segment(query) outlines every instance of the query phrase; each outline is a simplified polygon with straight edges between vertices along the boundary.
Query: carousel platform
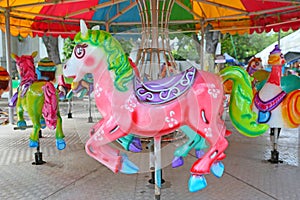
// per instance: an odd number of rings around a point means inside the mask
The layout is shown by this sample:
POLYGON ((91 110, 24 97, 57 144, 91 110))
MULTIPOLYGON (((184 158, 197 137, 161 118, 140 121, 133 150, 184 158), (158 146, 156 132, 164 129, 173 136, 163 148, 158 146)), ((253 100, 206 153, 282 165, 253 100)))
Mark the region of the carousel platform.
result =
MULTIPOLYGON (((9 124, 0 126, 0 199, 28 199, 33 200, 46 199, 79 200, 83 199, 98 200, 142 200, 155 199, 154 185, 150 183, 151 175, 149 168, 149 142, 143 142, 144 151, 138 154, 128 153, 129 157, 141 167, 141 172, 134 175, 114 174, 104 166, 88 156, 84 149, 84 144, 88 137, 88 131, 92 124, 88 122, 88 100, 76 100, 72 102, 73 110, 71 119, 67 118, 67 102, 60 102, 61 112, 63 119, 63 129, 66 136, 67 148, 62 151, 58 151, 55 146, 54 130, 44 129, 40 141, 43 158, 46 163, 42 165, 33 165, 35 149, 28 148, 28 139, 31 129, 27 129, 23 131, 12 129, 16 126, 9 124)), ((174 169, 171 167, 172 153, 181 141, 163 142, 162 147, 162 178, 166 181, 162 184, 161 195, 161 200, 202 200, 226 200, 230 199, 241 200, 287 200, 300 200, 300 170, 299 166, 300 160, 300 129, 282 129, 278 143, 278 149, 282 163, 272 164, 267 161, 270 157, 271 146, 268 133, 256 138, 248 138, 239 134, 235 131, 227 116, 226 121, 227 126, 233 133, 228 138, 229 146, 225 152, 227 156, 224 160, 225 174, 219 179, 210 174, 206 176, 208 187, 201 191, 193 193, 188 192, 189 169, 196 159, 193 152, 185 159, 185 163, 182 167, 174 169)), ((91 114, 94 122, 101 119, 92 101, 91 114)), ((6 109, 7 99, 0 99, 0 107, 2 111, 6 109)))

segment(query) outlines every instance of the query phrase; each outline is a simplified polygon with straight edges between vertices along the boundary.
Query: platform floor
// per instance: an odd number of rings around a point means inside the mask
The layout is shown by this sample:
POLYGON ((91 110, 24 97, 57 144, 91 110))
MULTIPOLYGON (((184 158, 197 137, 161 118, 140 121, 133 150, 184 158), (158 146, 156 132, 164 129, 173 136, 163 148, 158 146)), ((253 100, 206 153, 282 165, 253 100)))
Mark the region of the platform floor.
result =
MULTIPOLYGON (((84 144, 88 137, 88 131, 93 123, 88 123, 88 100, 73 102, 73 119, 67 119, 67 103, 63 101, 60 105, 63 118, 63 129, 66 136, 67 148, 62 151, 58 151, 55 146, 54 131, 47 129, 43 130, 43 136, 40 140, 43 159, 47 162, 43 165, 33 165, 35 149, 28 148, 28 138, 31 130, 13 130, 14 125, 0 125, 0 199, 24 199, 37 200, 41 199, 54 200, 79 200, 83 199, 96 200, 143 200, 154 199, 154 186, 148 182, 151 178, 149 171, 149 152, 146 148, 141 154, 128 153, 129 157, 141 167, 141 173, 133 175, 115 174, 86 154, 84 148, 84 144)), ((300 148, 300 129, 282 129, 278 143, 278 149, 283 163, 277 164, 272 164, 267 161, 270 157, 271 146, 268 133, 256 138, 248 138, 239 134, 235 131, 227 117, 226 122, 227 128, 234 132, 228 137, 229 145, 225 152, 227 156, 223 162, 225 166, 225 174, 219 179, 210 174, 206 176, 208 184, 207 189, 191 194, 188 190, 189 169, 196 159, 192 152, 185 160, 185 164, 181 167, 174 169, 170 166, 172 158, 172 151, 183 141, 166 142, 162 143, 162 153, 163 169, 162 176, 165 181, 161 190, 161 200, 227 200, 231 199, 240 200, 300 200, 300 170, 299 166, 300 148)), ((101 118, 92 102, 91 113, 94 123, 101 118)), ((0 108, 5 110, 5 100, 1 99, 0 108)))

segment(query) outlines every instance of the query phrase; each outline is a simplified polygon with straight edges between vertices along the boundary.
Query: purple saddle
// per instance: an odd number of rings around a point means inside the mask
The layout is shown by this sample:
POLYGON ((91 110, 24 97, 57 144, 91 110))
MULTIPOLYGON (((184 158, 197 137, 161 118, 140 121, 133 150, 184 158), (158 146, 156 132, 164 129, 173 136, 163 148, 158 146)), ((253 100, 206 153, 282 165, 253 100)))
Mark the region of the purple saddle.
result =
POLYGON ((195 76, 198 69, 192 67, 184 71, 179 74, 169 77, 152 81, 145 82, 141 82, 141 80, 136 78, 134 87, 136 94, 136 96, 139 101, 151 104, 162 104, 170 101, 177 98, 190 88, 194 82, 195 76))

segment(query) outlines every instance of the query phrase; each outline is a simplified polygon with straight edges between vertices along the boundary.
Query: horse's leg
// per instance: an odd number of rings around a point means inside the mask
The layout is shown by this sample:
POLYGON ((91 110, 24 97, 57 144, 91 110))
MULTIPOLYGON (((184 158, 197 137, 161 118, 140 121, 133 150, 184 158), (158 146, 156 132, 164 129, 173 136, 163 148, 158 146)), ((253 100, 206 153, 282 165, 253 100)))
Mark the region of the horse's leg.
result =
POLYGON ((136 137, 132 134, 129 134, 125 136, 118 139, 117 140, 117 141, 125 150, 137 153, 137 152, 141 152, 142 151, 142 147, 140 139, 136 137))
MULTIPOLYGON (((22 104, 22 99, 19 95, 17 102, 17 116, 18 120, 17 125, 19 127, 26 127, 26 125, 27 125, 23 115, 24 114, 24 110, 22 104)), ((19 94, 20 96, 20 93, 19 94)))
POLYGON ((102 125, 98 128, 87 142, 86 145, 86 152, 92 157, 98 161, 103 164, 116 173, 120 171, 120 172, 129 174, 136 173, 139 169, 130 161, 129 161, 126 155, 121 155, 119 150, 116 149, 109 146, 108 143, 118 139, 126 135, 122 130, 120 130, 119 126, 110 119, 103 119, 102 125))
POLYGON ((187 126, 183 126, 179 128, 188 136, 189 140, 184 144, 176 149, 174 153, 174 158, 172 162, 172 166, 173 168, 182 166, 184 163, 183 157, 186 157, 188 153, 193 149, 191 148, 195 148, 196 152, 196 157, 199 158, 203 156, 203 149, 207 148, 204 138, 203 138, 189 127, 187 126))
MULTIPOLYGON (((139 138, 135 137, 131 134, 130 134, 116 140, 125 150, 135 152, 140 152, 142 150, 142 146, 139 138)), ((105 120, 101 120, 93 126, 90 130, 90 137, 100 128, 104 121, 105 120)))
POLYGON ((39 139, 39 132, 41 128, 40 121, 41 117, 43 117, 39 113, 35 111, 35 112, 29 108, 28 113, 31 119, 33 125, 33 129, 30 136, 29 146, 33 148, 36 147, 38 147, 39 143, 38 141, 39 139))
POLYGON ((42 129, 46 128, 46 124, 45 120, 43 116, 42 115, 40 121, 41 127, 42 129))
POLYGON ((209 174, 211 169, 213 174, 217 177, 221 177, 224 171, 224 165, 219 161, 225 158, 225 154, 223 153, 228 145, 228 143, 224 136, 225 134, 225 127, 224 124, 222 129, 216 130, 220 132, 209 133, 209 134, 205 133, 206 137, 205 139, 209 142, 210 146, 210 148, 206 154, 200 159, 197 160, 193 165, 190 171, 192 175, 189 181, 189 190, 192 192, 198 191, 206 187, 207 184, 205 179, 203 175, 205 174, 209 174))
POLYGON ((57 116, 56 133, 56 146, 58 150, 62 150, 65 149, 66 145, 64 138, 65 137, 62 129, 62 118, 61 118, 59 110, 57 112, 57 116))
POLYGON ((103 125, 104 121, 104 119, 100 119, 99 121, 90 128, 90 130, 89 134, 91 138, 93 136, 95 132, 99 131, 99 128, 103 125))

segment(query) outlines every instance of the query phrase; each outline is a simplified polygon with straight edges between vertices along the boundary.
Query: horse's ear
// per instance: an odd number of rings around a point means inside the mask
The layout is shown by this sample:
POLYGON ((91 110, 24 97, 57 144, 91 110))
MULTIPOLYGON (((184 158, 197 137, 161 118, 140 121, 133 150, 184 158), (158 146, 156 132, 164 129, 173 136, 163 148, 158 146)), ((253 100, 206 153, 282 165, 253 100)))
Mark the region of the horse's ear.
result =
POLYGON ((90 29, 93 30, 100 30, 100 26, 98 25, 94 26, 90 29))
POLYGON ((81 19, 80 22, 80 28, 81 34, 84 38, 87 34, 88 32, 88 29, 84 21, 84 20, 81 19))
POLYGON ((15 54, 13 53, 11 53, 11 58, 16 61, 19 57, 15 54))
POLYGON ((38 52, 36 51, 35 51, 30 55, 34 58, 37 56, 38 52))

